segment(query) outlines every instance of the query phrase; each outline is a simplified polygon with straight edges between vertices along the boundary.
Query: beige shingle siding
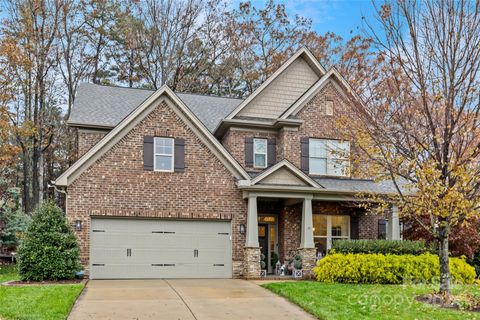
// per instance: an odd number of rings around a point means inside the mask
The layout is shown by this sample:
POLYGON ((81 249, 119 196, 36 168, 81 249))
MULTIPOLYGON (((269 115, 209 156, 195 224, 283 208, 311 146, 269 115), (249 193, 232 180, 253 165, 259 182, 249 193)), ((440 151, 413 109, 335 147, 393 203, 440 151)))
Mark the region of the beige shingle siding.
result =
POLYGON ((260 181, 260 184, 265 184, 286 185, 305 185, 305 184, 302 180, 295 176, 288 170, 284 168, 281 168, 267 177, 260 181))
POLYGON ((313 70, 303 58, 299 58, 287 68, 247 105, 243 108, 237 116, 243 116, 276 119, 291 105, 311 87, 319 78, 313 70))

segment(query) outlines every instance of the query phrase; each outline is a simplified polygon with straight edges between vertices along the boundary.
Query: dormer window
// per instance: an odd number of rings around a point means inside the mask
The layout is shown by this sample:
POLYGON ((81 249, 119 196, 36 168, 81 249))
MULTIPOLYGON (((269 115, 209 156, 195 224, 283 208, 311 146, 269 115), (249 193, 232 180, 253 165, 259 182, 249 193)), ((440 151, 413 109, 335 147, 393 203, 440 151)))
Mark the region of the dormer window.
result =
POLYGON ((350 144, 348 141, 321 139, 309 139, 309 173, 313 175, 343 176, 347 176, 349 172, 349 166, 350 144))
POLYGON ((254 138, 253 141, 254 164, 255 169, 256 168, 266 168, 267 166, 267 139, 262 139, 254 138))

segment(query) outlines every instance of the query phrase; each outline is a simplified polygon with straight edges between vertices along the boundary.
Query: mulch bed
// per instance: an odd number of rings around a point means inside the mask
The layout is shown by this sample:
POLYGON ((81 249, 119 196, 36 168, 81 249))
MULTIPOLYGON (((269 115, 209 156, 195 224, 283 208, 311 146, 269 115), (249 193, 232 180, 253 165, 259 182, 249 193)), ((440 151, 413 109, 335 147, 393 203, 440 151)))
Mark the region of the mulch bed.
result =
POLYGON ((83 282, 86 282, 86 279, 73 279, 69 280, 58 280, 36 281, 22 281, 18 280, 10 281, 4 283, 1 285, 8 286, 29 286, 48 285, 69 284, 79 284, 83 282))
MULTIPOLYGON (((415 301, 416 300, 420 302, 425 303, 443 308, 459 310, 461 305, 455 301, 455 298, 447 300, 445 298, 443 295, 435 293, 430 294, 426 294, 415 297, 415 301)), ((463 309, 466 311, 476 312, 480 312, 480 303, 477 301, 470 301, 472 306, 467 309, 463 309)), ((470 296, 466 298, 470 300, 470 296)))

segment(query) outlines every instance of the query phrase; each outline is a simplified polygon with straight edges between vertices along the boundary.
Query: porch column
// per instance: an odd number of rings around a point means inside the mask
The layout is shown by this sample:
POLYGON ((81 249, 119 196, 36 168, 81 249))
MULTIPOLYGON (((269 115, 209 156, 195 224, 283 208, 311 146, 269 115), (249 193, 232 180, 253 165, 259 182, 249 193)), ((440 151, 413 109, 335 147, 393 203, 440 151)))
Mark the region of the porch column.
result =
POLYGON ((399 212, 398 207, 394 205, 393 207, 392 205, 391 211, 388 217, 389 218, 387 232, 387 239, 392 240, 401 240, 400 233, 400 227, 399 212))
POLYGON ((303 204, 302 213, 301 236, 301 241, 300 248, 315 248, 314 242, 313 229, 312 203, 312 196, 304 197, 303 204))
POLYGON ((248 197, 247 225, 246 230, 246 242, 245 246, 252 248, 259 248, 258 234, 257 201, 257 196, 249 194, 248 197))

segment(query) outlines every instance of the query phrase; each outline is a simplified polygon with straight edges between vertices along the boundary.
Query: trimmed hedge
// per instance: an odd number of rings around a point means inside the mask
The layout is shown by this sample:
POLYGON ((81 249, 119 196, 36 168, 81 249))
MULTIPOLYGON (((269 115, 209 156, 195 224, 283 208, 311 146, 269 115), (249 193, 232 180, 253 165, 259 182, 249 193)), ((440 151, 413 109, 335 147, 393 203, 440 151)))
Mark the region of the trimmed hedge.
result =
POLYGON ((423 241, 393 240, 337 240, 332 243, 332 248, 334 253, 368 253, 391 254, 399 254, 397 255, 408 254, 417 255, 433 251, 432 249, 426 246, 423 241))
POLYGON ((72 229, 68 223, 64 213, 54 202, 47 202, 36 209, 31 223, 20 245, 17 256, 19 273, 22 280, 37 281, 47 280, 70 279, 74 278, 77 271, 81 270, 81 266, 79 262, 79 248, 74 234, 72 229))
MULTIPOLYGON (((439 278, 439 260, 438 256, 428 253, 420 255, 364 254, 347 254, 336 253, 329 254, 317 262, 314 272, 316 279, 321 282, 332 283, 358 283, 381 284, 401 284, 407 282, 425 282, 427 283, 438 282, 439 278)), ((469 284, 473 283, 476 275, 473 267, 466 263, 465 259, 461 258, 450 258, 450 265, 452 280, 458 283, 469 284)))

